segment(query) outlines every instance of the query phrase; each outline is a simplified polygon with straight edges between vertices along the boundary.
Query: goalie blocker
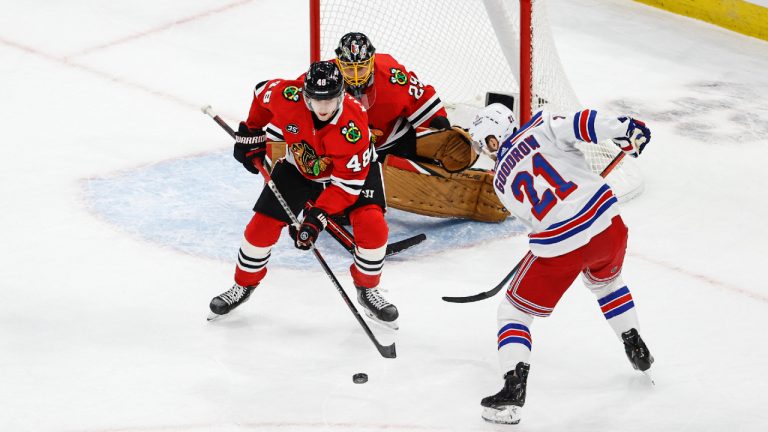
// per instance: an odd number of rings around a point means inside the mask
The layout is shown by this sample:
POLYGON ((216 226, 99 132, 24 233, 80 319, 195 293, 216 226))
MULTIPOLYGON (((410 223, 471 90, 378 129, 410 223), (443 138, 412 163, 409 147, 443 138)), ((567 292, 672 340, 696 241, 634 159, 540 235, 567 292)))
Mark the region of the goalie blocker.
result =
MULTIPOLYGON (((491 171, 468 168, 477 161, 478 156, 471 145, 471 139, 465 130, 457 127, 445 130, 421 128, 417 131, 416 147, 417 161, 393 155, 387 155, 383 164, 383 172, 387 205, 393 208, 432 217, 454 217, 471 219, 486 222, 501 222, 510 215, 502 205, 493 189, 493 175, 491 171)), ((286 148, 284 142, 275 141, 270 143, 269 156, 271 160, 275 161, 284 156, 286 148)))

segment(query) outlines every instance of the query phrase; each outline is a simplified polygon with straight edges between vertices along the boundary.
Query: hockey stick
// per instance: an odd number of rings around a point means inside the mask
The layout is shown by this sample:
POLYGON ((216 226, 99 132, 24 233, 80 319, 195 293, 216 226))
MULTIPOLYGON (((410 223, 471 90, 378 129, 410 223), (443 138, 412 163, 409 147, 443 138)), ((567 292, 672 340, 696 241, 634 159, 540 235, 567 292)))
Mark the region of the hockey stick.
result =
MULTIPOLYGON (((470 296, 459 297, 443 296, 442 300, 453 303, 466 303, 480 301, 494 296, 504 287, 505 287, 514 276, 520 266, 525 258, 524 256, 517 264, 502 280, 500 283, 490 290, 478 293, 470 296)), ((626 154, 621 150, 618 155, 612 160, 600 174, 601 177, 605 178, 621 161, 626 154)))
MULTIPOLYGON (((355 246, 354 237, 341 223, 337 223, 331 216, 328 221, 327 228, 332 237, 351 254, 354 254, 355 246)), ((395 255, 413 247, 426 240, 426 235, 423 233, 395 242, 388 244, 386 248, 385 258, 395 255)), ((311 203, 307 205, 311 208, 311 203)))
MULTIPOLYGON (((324 259, 313 243, 310 243, 310 247, 315 256, 325 272, 329 277, 337 290, 369 338, 374 344, 381 355, 386 358, 396 358, 396 351, 394 343, 387 346, 382 345, 376 338, 370 328, 363 319, 324 259)), ((294 226, 299 227, 300 223, 291 210, 289 206, 268 173, 259 160, 254 160, 254 164, 262 175, 266 183, 286 213, 290 218, 294 226)), ((202 108, 203 112, 213 118, 217 123, 228 131, 234 132, 219 116, 213 113, 210 105, 202 108)))
MULTIPOLYGON (((354 254, 355 245, 353 236, 340 224, 330 217, 327 224, 328 232, 335 240, 351 254, 354 254)), ((426 240, 426 235, 422 233, 387 245, 385 257, 388 257, 400 253, 417 245, 426 240)), ((212 117, 230 136, 234 138, 235 132, 226 122, 217 115, 212 113, 212 109, 210 104, 202 108, 202 111, 212 117)))

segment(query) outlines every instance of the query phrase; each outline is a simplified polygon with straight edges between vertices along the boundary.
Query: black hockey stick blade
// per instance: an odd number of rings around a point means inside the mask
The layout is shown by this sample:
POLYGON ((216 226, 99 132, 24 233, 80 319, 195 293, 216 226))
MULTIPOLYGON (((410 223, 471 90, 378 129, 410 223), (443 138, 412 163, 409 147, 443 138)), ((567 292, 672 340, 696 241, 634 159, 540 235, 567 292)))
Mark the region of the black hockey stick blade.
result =
POLYGON ((466 303, 480 301, 494 296, 508 284, 517 271, 522 261, 521 261, 506 275, 502 281, 489 291, 482 292, 474 295, 461 297, 454 297, 446 296, 442 297, 442 300, 453 303, 466 303))
POLYGON ((393 342, 391 345, 385 346, 378 343, 376 345, 378 350, 383 357, 386 358, 396 358, 396 350, 395 345, 393 342))
POLYGON ((423 233, 417 235, 395 242, 388 244, 386 250, 386 257, 398 254, 419 244, 425 240, 426 240, 426 235, 423 233))

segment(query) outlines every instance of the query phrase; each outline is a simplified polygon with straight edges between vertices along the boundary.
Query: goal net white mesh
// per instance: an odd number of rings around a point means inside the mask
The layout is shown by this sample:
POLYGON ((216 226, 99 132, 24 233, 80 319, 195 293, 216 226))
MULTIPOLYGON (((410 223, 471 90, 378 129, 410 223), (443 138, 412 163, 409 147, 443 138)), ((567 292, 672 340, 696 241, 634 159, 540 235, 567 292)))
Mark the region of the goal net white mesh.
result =
MULTIPOLYGON (((452 123, 467 126, 478 108, 484 105, 487 92, 511 94, 517 99, 519 92, 520 7, 516 0, 320 0, 320 59, 331 59, 342 35, 352 31, 365 32, 379 52, 391 54, 408 68, 416 72, 422 81, 433 85, 448 108, 452 123)), ((564 72, 555 46, 547 16, 545 0, 533 0, 532 20, 533 110, 546 109, 557 112, 575 112, 582 108, 564 72)), ((640 193, 643 187, 642 175, 634 161, 626 159, 606 178, 621 200, 629 199, 640 193)), ((610 141, 599 145, 586 144, 581 147, 593 172, 600 173, 619 151, 610 141)))

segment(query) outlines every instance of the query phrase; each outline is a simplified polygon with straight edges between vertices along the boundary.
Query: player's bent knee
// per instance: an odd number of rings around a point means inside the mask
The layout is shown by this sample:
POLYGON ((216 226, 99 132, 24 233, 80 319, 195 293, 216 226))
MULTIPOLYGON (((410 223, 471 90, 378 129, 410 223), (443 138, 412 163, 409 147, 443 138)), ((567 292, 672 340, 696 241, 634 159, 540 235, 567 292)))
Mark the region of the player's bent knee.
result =
POLYGON ((285 223, 266 215, 256 212, 246 227, 244 234, 246 241, 250 244, 257 247, 271 247, 278 241, 281 231, 286 225, 285 223))
POLYGON ((505 297, 500 303, 497 310, 497 319, 500 324, 506 322, 517 322, 529 326, 532 322, 534 317, 531 315, 517 308, 505 297))
POLYGON ((596 295, 599 299, 625 285, 620 274, 611 280, 603 281, 597 280, 586 273, 582 273, 582 279, 586 287, 596 295))
POLYGON ((377 249, 386 246, 388 235, 388 227, 385 220, 382 208, 377 205, 371 204, 353 210, 350 214, 350 220, 352 224, 355 241, 358 247, 365 249, 377 249))

